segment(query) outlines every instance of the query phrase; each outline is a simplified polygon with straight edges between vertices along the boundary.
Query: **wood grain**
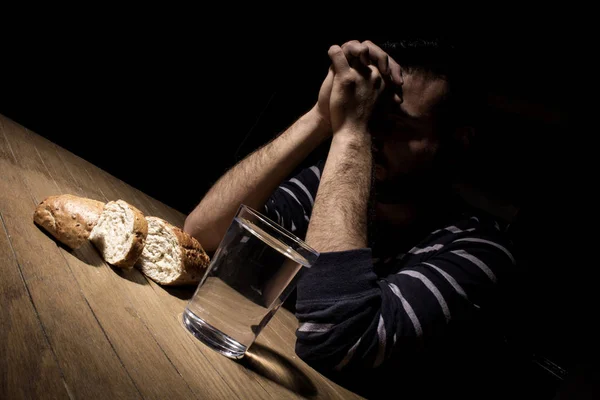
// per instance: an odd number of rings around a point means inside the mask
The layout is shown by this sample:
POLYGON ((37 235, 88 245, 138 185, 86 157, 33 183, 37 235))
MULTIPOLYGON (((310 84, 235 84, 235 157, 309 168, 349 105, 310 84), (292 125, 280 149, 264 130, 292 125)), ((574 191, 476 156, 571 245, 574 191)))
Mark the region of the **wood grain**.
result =
MULTIPOLYGON (((61 249, 62 254, 86 300, 112 346, 140 392, 146 398, 160 398, 162 393, 170 391, 178 398, 193 398, 191 391, 152 337, 147 328, 129 305, 128 300, 119 287, 122 281, 116 278, 115 274, 102 260, 90 244, 87 243, 73 254, 61 249), (137 365, 150 365, 154 368, 140 369, 137 365)), ((38 137, 24 130, 15 130, 8 140, 15 155, 27 169, 22 175, 27 179, 33 169, 48 173, 48 182, 36 181, 37 175, 30 177, 32 183, 29 187, 32 195, 38 202, 53 193, 55 185, 62 194, 77 191, 64 180, 53 180, 57 172, 54 168, 55 158, 46 153, 44 158, 35 144, 38 137)))
POLYGON ((108 266, 89 242, 74 252, 65 248, 33 224, 32 215, 37 204, 47 196, 68 193, 101 201, 125 199, 146 214, 160 217, 179 227, 183 227, 185 216, 42 137, 0 115, 0 265, 3 275, 0 285, 0 384, 0 398, 188 398, 211 399, 234 398, 242 399, 357 398, 354 394, 329 381, 298 359, 294 352, 296 320, 287 310, 280 310, 242 361, 233 361, 210 349, 190 334, 182 323, 182 313, 195 287, 165 288, 148 279, 136 269, 124 270, 108 266))
POLYGON ((89 398, 109 397, 114 398, 140 398, 140 394, 110 343, 82 293, 56 244, 32 223, 32 212, 37 203, 27 188, 37 184, 43 184, 51 194, 58 194, 61 190, 48 184, 49 180, 39 169, 32 169, 17 158, 7 139, 15 130, 22 129, 7 119, 2 119, 1 146, 11 153, 5 157, 0 178, 0 209, 7 232, 24 280, 40 320, 63 374, 66 386, 74 397, 89 398), (27 179, 21 176, 21 171, 28 171, 27 179))
MULTIPOLYGON (((0 399, 17 399, 40 398, 47 393, 50 398, 68 398, 67 389, 57 360, 45 335, 44 330, 24 281, 7 233, 0 207, 0 268, 2 275, 0 282, 0 297, 2 304, 0 311, 0 399)), ((8 149, 2 135, 0 135, 0 170, 3 174, 0 178, 0 205, 6 204, 6 196, 10 196, 11 192, 6 190, 7 186, 19 185, 19 181, 13 181, 14 177, 5 172, 10 168, 6 163, 8 149)))
MULTIPOLYGON (((276 387, 278 395, 288 394, 288 399, 291 393, 321 398, 360 398, 360 397, 328 380, 297 357, 294 351, 295 333, 297 326, 297 321, 293 315, 286 310, 280 310, 275 314, 278 321, 271 321, 278 329, 284 329, 285 335, 278 335, 270 323, 257 341, 260 347, 260 352, 250 352, 249 358, 253 359, 249 362, 241 362, 243 366, 261 377, 259 380, 266 389, 271 391, 276 387), (287 393, 280 391, 282 386, 287 389, 287 393)), ((142 195, 135 196, 128 194, 130 201, 134 201, 142 208, 155 215, 170 221, 175 224, 176 220, 161 207, 144 197, 144 193, 138 192, 142 195)), ((207 356, 215 362, 219 361, 222 357, 208 349, 203 344, 197 343, 201 348, 209 351, 207 356)), ((170 296, 169 301, 179 304, 178 308, 183 309, 188 302, 177 297, 170 296)), ((120 195, 132 188, 121 182, 121 184, 113 183, 113 187, 120 188, 120 195)), ((225 369, 220 371, 236 383, 238 376, 232 376, 230 370, 225 369)), ((154 283, 150 282, 162 295, 172 289, 165 289, 154 283)), ((180 289, 179 292, 188 293, 183 297, 190 298, 192 293, 189 289, 180 289)), ((108 175, 108 179, 117 179, 108 175)), ((180 218, 182 226, 184 218, 180 218)))
MULTIPOLYGON (((239 397, 244 399, 249 398, 255 399, 268 398, 296 398, 297 396, 284 387, 250 371, 236 363, 215 352, 201 343, 184 328, 181 321, 183 311, 187 302, 171 294, 155 283, 149 280, 152 287, 161 289, 153 292, 160 294, 162 304, 168 304, 171 315, 178 325, 180 331, 193 346, 195 350, 189 354, 204 357, 216 371, 230 386, 239 397)), ((177 220, 162 207, 158 204, 151 204, 150 200, 145 198, 143 203, 132 195, 132 193, 127 193, 129 185, 117 183, 117 179, 107 174, 96 174, 92 171, 92 175, 95 179, 94 184, 105 191, 109 191, 119 198, 127 199, 136 206, 152 215, 161 217, 173 223, 177 220)), ((184 292, 190 293, 194 288, 179 289, 184 292)))
POLYGON ((295 367, 301 372, 316 383, 320 394, 327 398, 360 399, 361 397, 324 377, 304 362, 295 354, 294 345, 296 338, 295 333, 298 323, 294 315, 285 309, 280 308, 258 338, 257 343, 260 344, 263 340, 273 351, 281 354, 294 362, 295 367))
MULTIPOLYGON (((120 279, 125 287, 120 289, 127 294, 129 302, 139 317, 146 325, 161 348, 198 398, 233 398, 238 397, 231 389, 228 384, 202 355, 198 355, 194 343, 194 339, 188 336, 177 317, 183 310, 178 308, 174 310, 167 307, 160 300, 143 275, 136 268, 128 271, 116 270, 114 275, 120 279)), ((64 163, 64 171, 76 171, 85 168, 89 171, 89 180, 83 179, 79 181, 84 193, 89 188, 96 188, 112 197, 102 200, 105 201, 127 197, 115 191, 113 186, 109 184, 107 175, 100 173, 94 166, 86 165, 85 161, 57 147, 56 151, 64 163)), ((134 201, 133 205, 144 211, 145 207, 134 201)))

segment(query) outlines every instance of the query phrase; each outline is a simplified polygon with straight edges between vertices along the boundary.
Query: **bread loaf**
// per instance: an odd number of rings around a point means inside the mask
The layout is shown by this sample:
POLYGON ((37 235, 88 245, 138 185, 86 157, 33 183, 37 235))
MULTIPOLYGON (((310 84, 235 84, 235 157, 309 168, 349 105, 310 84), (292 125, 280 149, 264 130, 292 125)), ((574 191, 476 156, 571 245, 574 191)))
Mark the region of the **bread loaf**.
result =
POLYGON ((92 230, 95 226, 102 212, 104 206, 103 202, 67 194, 62 195, 50 196, 43 200, 37 207, 34 213, 34 222, 43 228, 55 238, 72 249, 76 249, 82 245, 88 238, 92 230))
POLYGON ((148 224, 148 235, 144 249, 136 265, 146 276, 158 283, 164 285, 175 285, 198 284, 203 276, 209 263, 209 258, 198 241, 180 229, 157 217, 146 217, 148 224))
POLYGON ((142 253, 148 232, 148 225, 142 212, 126 202, 122 200, 118 200, 109 202, 105 205, 96 225, 89 235, 89 238, 99 251, 105 261, 113 265, 123 268, 129 268, 133 266, 142 253))

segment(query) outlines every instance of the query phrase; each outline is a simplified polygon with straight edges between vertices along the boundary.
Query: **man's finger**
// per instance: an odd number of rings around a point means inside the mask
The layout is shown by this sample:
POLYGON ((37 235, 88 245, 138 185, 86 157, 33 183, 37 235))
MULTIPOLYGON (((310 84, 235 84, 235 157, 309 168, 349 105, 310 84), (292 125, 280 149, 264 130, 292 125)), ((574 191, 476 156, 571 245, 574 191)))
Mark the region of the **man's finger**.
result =
POLYGON ((391 57, 389 60, 390 75, 392 78, 393 83, 397 85, 403 85, 403 78, 401 68, 399 64, 394 60, 391 57))
POLYGON ((343 52, 351 65, 354 60, 359 60, 363 67, 369 66, 371 62, 369 54, 369 48, 357 41, 352 41, 345 43, 342 47, 343 52))
POLYGON ((369 56, 372 62, 379 68, 380 72, 384 75, 389 75, 390 73, 389 66, 390 62, 388 54, 384 51, 378 46, 369 40, 362 42, 362 45, 367 47, 369 51, 369 56))
POLYGON ((370 78, 373 80, 375 89, 382 91, 385 87, 385 82, 381 73, 379 69, 375 66, 372 65, 368 67, 370 72, 370 78))
POLYGON ((345 43, 341 46, 344 51, 346 51, 347 46, 360 45, 360 42, 357 40, 352 40, 345 43))
POLYGON ((350 69, 348 61, 341 47, 337 45, 334 45, 329 48, 328 54, 332 62, 332 66, 335 74, 340 74, 344 73, 350 69))

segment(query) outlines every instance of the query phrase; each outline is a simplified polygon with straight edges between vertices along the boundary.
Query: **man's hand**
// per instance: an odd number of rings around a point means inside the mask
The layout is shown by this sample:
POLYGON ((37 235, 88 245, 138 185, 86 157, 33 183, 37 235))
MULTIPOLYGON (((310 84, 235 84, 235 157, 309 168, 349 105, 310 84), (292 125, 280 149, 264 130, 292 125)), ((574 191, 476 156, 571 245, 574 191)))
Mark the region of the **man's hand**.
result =
POLYGON ((364 65, 373 64, 377 67, 386 80, 397 86, 402 86, 403 80, 402 71, 400 65, 383 50, 378 46, 369 40, 361 42, 354 40, 347 42, 341 46, 348 60, 359 58, 364 65))
POLYGON ((334 75, 332 67, 330 67, 327 75, 321 86, 318 97, 317 105, 316 109, 318 113, 324 124, 326 124, 328 129, 331 130, 330 113, 330 101, 331 93, 333 85, 333 77, 334 75))
POLYGON ((379 69, 390 75, 389 60, 383 58, 378 62, 380 54, 375 52, 371 55, 369 46, 348 45, 348 54, 339 46, 332 46, 328 52, 333 63, 328 78, 332 77, 329 107, 333 137, 326 163, 322 175, 306 237, 307 243, 320 252, 335 252, 367 247, 367 213, 371 182, 372 155, 371 148, 371 137, 368 131, 368 123, 375 105, 386 84, 379 69), (372 65, 374 59, 378 66, 372 65))
POLYGON ((343 128, 353 131, 366 131, 371 114, 378 98, 385 86, 384 80, 378 68, 369 63, 369 50, 366 46, 357 54, 349 60, 340 46, 333 45, 329 50, 329 56, 332 60, 333 78, 333 83, 330 101, 330 108, 331 126, 334 134, 343 128))
MULTIPOLYGON (((377 67, 386 84, 398 87, 402 86, 403 82, 402 72, 399 64, 377 45, 370 41, 363 41, 362 43, 356 40, 352 40, 343 44, 341 47, 348 61, 349 65, 353 66, 360 71, 366 71, 367 65, 373 65, 377 67)), ((315 108, 319 117, 329 130, 331 130, 330 109, 330 101, 334 77, 333 66, 329 68, 328 73, 320 88, 317 104, 315 108)), ((397 102, 400 102, 400 98, 396 94, 397 102)))
POLYGON ((369 40, 361 42, 353 40, 342 45, 342 50, 352 66, 352 60, 360 59, 363 64, 370 64, 374 65, 378 68, 384 79, 387 87, 391 90, 389 94, 395 103, 400 104, 402 101, 402 95, 401 88, 404 82, 401 66, 381 48, 369 40))

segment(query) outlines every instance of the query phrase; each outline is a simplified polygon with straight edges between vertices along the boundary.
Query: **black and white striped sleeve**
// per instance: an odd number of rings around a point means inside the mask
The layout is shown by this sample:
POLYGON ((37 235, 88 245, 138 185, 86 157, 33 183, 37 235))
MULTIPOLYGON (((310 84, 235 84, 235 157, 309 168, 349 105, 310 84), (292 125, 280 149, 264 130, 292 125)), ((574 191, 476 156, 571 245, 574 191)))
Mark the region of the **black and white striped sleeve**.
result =
POLYGON ((465 321, 494 297, 497 283, 507 277, 515 262, 506 239, 499 233, 479 233, 476 229, 455 234, 449 240, 414 251, 421 261, 383 278, 376 275, 373 270, 371 252, 369 248, 333 253, 322 253, 315 265, 307 270, 299 282, 296 307, 300 324, 297 330, 296 352, 304 360, 321 371, 334 371, 377 367, 393 358, 396 362, 407 346, 414 348, 432 338, 444 335, 452 321, 465 321))
POLYGON ((305 237, 320 181, 321 174, 324 166, 324 161, 320 161, 315 165, 302 170, 294 177, 284 182, 278 187, 265 204, 263 211, 267 217, 276 222, 297 236, 301 238, 305 237))

